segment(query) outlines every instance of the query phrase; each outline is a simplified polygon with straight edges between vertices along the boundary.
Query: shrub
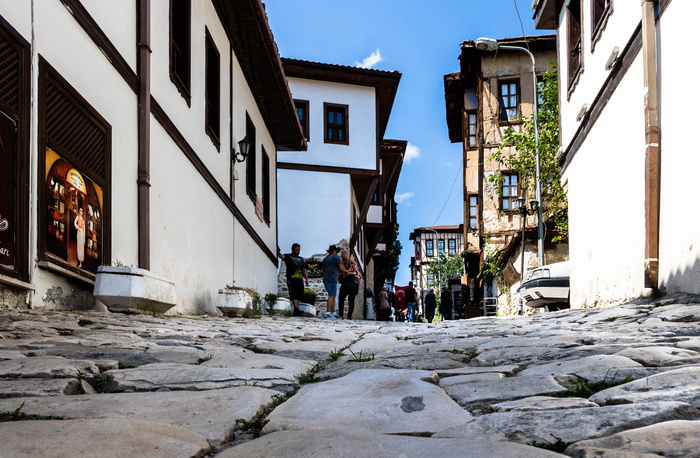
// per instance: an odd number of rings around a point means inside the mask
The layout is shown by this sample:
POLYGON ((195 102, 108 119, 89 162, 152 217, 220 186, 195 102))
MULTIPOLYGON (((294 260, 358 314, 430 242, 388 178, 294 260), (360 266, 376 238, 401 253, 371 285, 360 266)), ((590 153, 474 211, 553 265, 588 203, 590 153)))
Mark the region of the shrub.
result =
POLYGON ((303 298, 303 302, 313 305, 316 301, 318 297, 318 293, 317 293, 313 290, 309 288, 305 288, 304 291, 303 298))

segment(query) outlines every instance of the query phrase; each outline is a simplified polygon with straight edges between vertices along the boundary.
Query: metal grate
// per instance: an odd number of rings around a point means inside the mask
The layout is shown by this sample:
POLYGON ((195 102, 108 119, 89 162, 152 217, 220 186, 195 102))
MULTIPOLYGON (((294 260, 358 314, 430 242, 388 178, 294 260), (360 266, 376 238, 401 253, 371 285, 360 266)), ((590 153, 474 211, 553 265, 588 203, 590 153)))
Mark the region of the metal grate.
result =
POLYGON ((0 99, 14 109, 19 111, 18 91, 19 85, 18 77, 19 71, 19 52, 0 34, 0 99))
POLYGON ((48 137, 79 160, 93 172, 105 179, 105 132, 89 118, 57 87, 50 81, 48 81, 46 91, 46 131, 48 137))

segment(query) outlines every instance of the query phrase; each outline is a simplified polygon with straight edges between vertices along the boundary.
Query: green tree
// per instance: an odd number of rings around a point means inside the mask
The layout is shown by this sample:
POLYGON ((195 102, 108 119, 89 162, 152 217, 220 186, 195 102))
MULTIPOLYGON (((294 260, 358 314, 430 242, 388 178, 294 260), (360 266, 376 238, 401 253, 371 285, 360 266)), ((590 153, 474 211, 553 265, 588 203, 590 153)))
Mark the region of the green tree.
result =
POLYGON ((395 278, 396 273, 399 267, 399 263, 400 257, 402 250, 402 245, 398 238, 399 230, 399 224, 395 222, 394 226, 393 241, 390 246, 388 250, 388 271, 385 277, 393 282, 395 278))
MULTIPOLYGON (((554 71, 546 72, 543 76, 543 82, 539 86, 540 103, 538 110, 538 122, 540 165, 540 172, 542 191, 543 219, 548 222, 559 232, 552 240, 560 240, 568 237, 568 200, 561 183, 560 169, 556 158, 559 148, 558 82, 556 68, 553 63, 554 71)), ((504 133, 504 142, 501 147, 491 158, 507 169, 518 173, 521 188, 526 194, 534 196, 536 169, 535 130, 534 116, 520 117, 521 129, 517 131, 511 127, 507 128, 504 133), (506 146, 514 146, 518 154, 508 154, 504 151, 506 146)), ((503 178, 500 174, 494 174, 488 179, 496 189, 501 189, 500 184, 503 178)))
POLYGON ((439 260, 439 264, 437 259, 431 260, 428 264, 426 271, 427 275, 433 275, 433 280, 428 281, 428 287, 440 289, 440 286, 445 286, 448 284, 448 280, 463 275, 464 269, 464 260, 460 255, 456 254, 447 256, 443 251, 438 254, 439 260), (438 280, 440 281, 440 285, 438 285, 438 280))

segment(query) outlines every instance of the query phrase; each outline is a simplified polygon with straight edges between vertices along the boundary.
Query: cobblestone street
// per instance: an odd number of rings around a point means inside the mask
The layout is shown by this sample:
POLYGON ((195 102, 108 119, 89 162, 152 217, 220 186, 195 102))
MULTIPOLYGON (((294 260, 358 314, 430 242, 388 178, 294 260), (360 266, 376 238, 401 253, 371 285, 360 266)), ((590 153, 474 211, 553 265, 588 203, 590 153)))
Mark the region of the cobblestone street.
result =
POLYGON ((577 310, 508 318, 486 318, 428 324, 389 323, 290 317, 237 318, 207 317, 168 317, 16 310, 0 311, 0 453, 2 457, 31 456, 257 457, 484 456, 496 457, 597 456, 700 456, 700 308, 695 297, 679 297, 593 310, 577 310))

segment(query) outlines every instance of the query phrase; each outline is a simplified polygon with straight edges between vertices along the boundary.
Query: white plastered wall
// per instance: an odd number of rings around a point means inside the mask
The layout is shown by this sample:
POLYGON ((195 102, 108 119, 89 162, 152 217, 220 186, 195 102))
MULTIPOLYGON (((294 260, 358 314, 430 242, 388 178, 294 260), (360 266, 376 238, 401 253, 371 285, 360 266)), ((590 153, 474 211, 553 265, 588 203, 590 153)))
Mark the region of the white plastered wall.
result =
POLYGON ((697 106, 700 101, 700 96, 689 88, 688 72, 683 70, 683 64, 688 58, 688 48, 677 44, 687 41, 688 31, 696 26, 696 21, 700 14, 700 2, 673 2, 662 16, 658 30, 660 73, 660 107, 661 143, 660 151, 662 163, 660 230, 660 282, 671 292, 700 293, 700 218, 696 209, 698 173, 700 161, 693 135, 695 121, 687 107, 697 106))

